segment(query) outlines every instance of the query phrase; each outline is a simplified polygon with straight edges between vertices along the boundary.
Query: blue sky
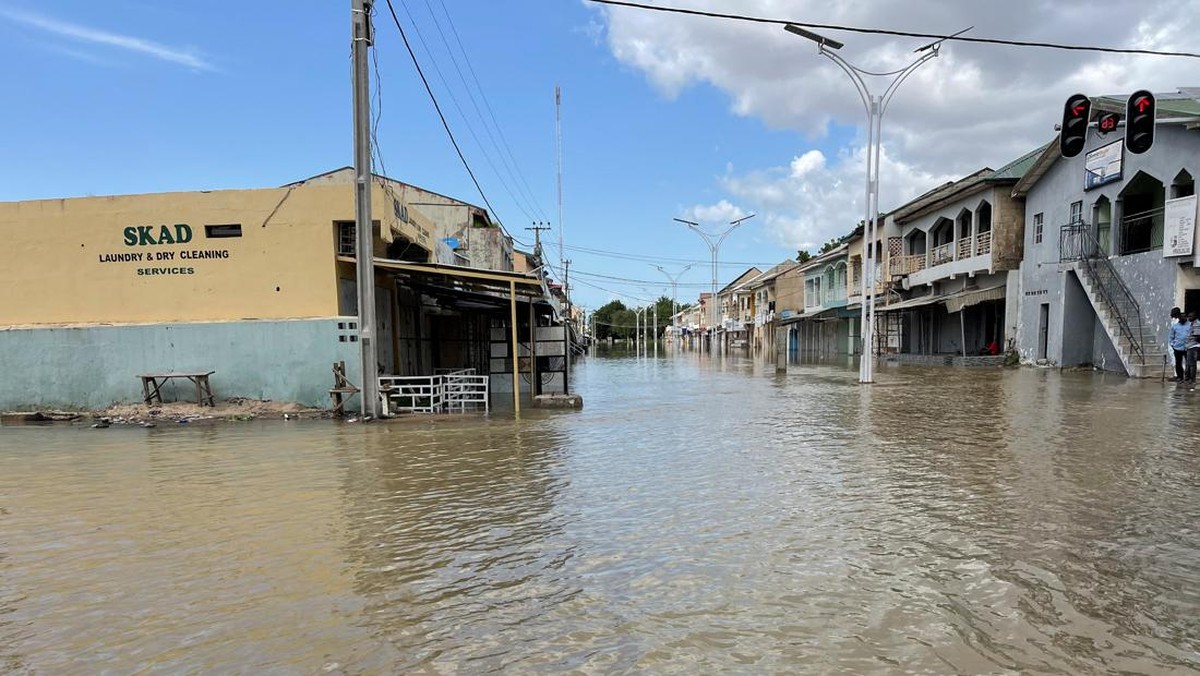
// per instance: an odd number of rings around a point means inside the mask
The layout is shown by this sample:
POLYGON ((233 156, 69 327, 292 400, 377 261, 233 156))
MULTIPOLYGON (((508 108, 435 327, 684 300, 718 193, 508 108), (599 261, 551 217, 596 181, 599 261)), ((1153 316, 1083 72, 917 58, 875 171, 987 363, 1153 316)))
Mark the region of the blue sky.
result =
MULTIPOLYGON (((530 222, 547 220, 556 227, 554 86, 563 88, 565 256, 573 260, 575 301, 593 309, 615 297, 649 299, 670 289, 656 263, 673 273, 697 262, 681 279, 679 297, 686 300, 708 286, 708 248, 673 217, 691 218, 719 231, 733 217, 756 212, 721 248, 721 284, 752 263, 769 266, 854 227, 861 207, 861 106, 844 76, 811 49, 774 28, 609 9, 578 1, 393 0, 444 110, 499 219, 518 240, 531 241, 530 222)), ((286 3, 198 2, 0 0, 0 54, 6 65, 0 200, 168 191, 273 186, 350 163, 349 2, 286 3)), ((1099 95, 1143 86, 1173 90, 1196 64, 1036 54, 956 47, 905 85, 885 126, 884 209, 946 180, 986 165, 996 167, 1049 138, 1061 101, 1076 90, 1099 95), (977 117, 954 114, 955 100, 977 117), (926 106, 936 94, 937 116, 926 106)), ((1028 16, 929 0, 849 8, 799 0, 746 0, 743 12, 769 16, 951 31, 988 20, 988 36, 1148 45, 1162 49, 1183 46, 1199 11, 1180 12, 1184 3, 1118 3, 1106 20, 1090 4, 1064 0, 1053 8, 1032 5, 1028 16), (1114 27, 1121 11, 1149 16, 1114 27)), ((458 161, 382 2, 376 20, 382 106, 378 140, 390 176, 477 204, 483 201, 458 161)), ((906 58, 908 43, 852 37, 862 48, 849 54, 869 66, 906 58)), ((674 5, 729 9, 709 0, 682 0, 674 5)))

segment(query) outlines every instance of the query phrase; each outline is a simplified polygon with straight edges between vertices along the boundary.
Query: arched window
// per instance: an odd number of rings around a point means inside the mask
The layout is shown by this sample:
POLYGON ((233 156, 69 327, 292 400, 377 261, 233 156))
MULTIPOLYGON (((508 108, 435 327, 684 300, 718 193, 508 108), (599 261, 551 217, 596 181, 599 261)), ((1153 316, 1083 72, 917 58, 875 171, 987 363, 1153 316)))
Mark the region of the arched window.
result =
POLYGON ((1162 182, 1149 174, 1139 171, 1126 185, 1120 194, 1120 254, 1125 255, 1144 252, 1161 248, 1163 244, 1163 236, 1165 191, 1162 182))
POLYGON ((976 212, 976 226, 977 234, 975 248, 975 255, 983 255, 991 253, 992 235, 992 206, 987 200, 983 200, 977 207, 976 212))
POLYGON ((1176 176, 1172 182, 1171 189, 1171 197, 1172 199, 1190 196, 1195 194, 1193 177, 1186 169, 1182 169, 1176 176))

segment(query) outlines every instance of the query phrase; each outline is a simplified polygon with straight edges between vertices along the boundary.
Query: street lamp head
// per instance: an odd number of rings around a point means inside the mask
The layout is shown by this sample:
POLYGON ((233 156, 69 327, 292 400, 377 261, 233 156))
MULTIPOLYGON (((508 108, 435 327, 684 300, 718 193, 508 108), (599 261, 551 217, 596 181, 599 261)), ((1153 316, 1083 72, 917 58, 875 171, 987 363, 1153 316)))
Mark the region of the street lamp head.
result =
POLYGON ((734 220, 729 223, 732 225, 737 225, 756 216, 756 214, 752 213, 748 215, 734 220))
POLYGON ((841 49, 845 44, 825 37, 794 24, 786 24, 784 28, 786 31, 808 39, 817 43, 823 47, 828 47, 835 50, 841 49))
POLYGON ((699 223, 692 221, 680 218, 673 218, 675 221, 686 224, 691 226, 698 227, 699 223))

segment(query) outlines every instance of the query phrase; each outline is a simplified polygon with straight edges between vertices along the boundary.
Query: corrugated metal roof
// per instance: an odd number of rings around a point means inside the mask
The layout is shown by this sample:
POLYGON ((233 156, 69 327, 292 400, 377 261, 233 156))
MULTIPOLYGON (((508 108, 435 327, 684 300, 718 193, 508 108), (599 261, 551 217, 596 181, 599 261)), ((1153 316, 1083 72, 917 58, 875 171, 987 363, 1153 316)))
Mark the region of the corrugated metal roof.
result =
MULTIPOLYGON (((1200 99, 1190 93, 1195 88, 1181 88, 1179 92, 1163 93, 1155 93, 1156 105, 1156 117, 1183 117, 1200 116, 1200 99)), ((1124 113, 1129 95, 1106 95, 1092 98, 1094 109, 1112 112, 1124 113)))
POLYGON ((1026 173, 1035 163, 1040 155, 1050 144, 1048 143, 1033 150, 995 171, 992 175, 986 179, 990 182, 1019 181, 1026 173))
POLYGON ((953 198, 980 185, 993 173, 992 169, 986 167, 966 177, 954 182, 946 184, 920 198, 912 201, 893 211, 892 216, 896 223, 902 224, 910 220, 930 207, 940 203, 945 200, 953 198))

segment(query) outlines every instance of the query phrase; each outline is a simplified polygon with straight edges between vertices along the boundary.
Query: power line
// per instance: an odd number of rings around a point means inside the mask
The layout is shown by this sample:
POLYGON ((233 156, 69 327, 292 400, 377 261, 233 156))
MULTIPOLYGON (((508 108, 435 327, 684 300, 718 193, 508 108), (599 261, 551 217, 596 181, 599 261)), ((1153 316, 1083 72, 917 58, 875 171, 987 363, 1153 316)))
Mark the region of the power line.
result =
MULTIPOLYGON (((528 202, 546 222, 550 220, 534 195, 518 163, 501 126, 498 121, 486 95, 456 27, 453 19, 446 8, 444 0, 438 0, 469 72, 486 110, 499 136, 508 157, 512 162, 512 170, 517 180, 518 189, 523 188, 528 202)), ((501 152, 501 159, 504 160, 504 154, 501 152)), ((433 14, 433 10, 430 6, 430 13, 433 14)), ((487 124, 485 119, 485 129, 487 129, 487 124)), ((428 0, 425 5, 429 6, 428 0)))
MULTIPOLYGON (((667 257, 658 257, 603 250, 570 245, 565 245, 566 249, 586 254, 625 260, 654 263, 679 263, 684 264, 688 263, 710 265, 712 260, 687 259, 667 257)), ((749 266, 760 267, 767 264, 760 262, 725 261, 718 264, 724 267, 751 267, 749 266)))
POLYGON ((386 0, 391 15, 414 65, 431 100, 445 130, 463 165, 479 193, 481 197, 503 232, 510 237, 499 218, 498 212, 492 206, 464 155, 448 123, 413 50, 406 33, 398 19, 391 0, 386 0))
POLYGON ((790 24, 815 29, 940 40, 1023 47, 1031 47, 1075 51, 1194 58, 1200 58, 1200 53, 1124 48, 1112 48, 1055 43, 946 35, 806 22, 795 20, 780 19, 714 12, 682 8, 658 6, 623 0, 588 0, 595 3, 661 12, 734 20, 757 23, 784 25, 790 24))
MULTIPOLYGON (((443 85, 451 101, 476 145, 502 186, 503 190, 507 193, 516 205, 531 221, 534 217, 531 212, 517 195, 515 195, 475 130, 437 61, 434 57, 434 53, 426 39, 409 7, 407 3, 403 6, 413 29, 429 57, 435 72, 443 85)), ((457 70, 458 66, 451 53, 451 60, 457 70)), ((465 82, 459 69, 460 78, 465 82)), ((437 30, 441 31, 439 23, 437 30)), ((443 43, 445 38, 443 33, 443 43)))
MULTIPOLYGON (((626 284, 645 286, 668 286, 671 284, 660 280, 648 280, 632 279, 576 270, 574 274, 596 279, 600 279, 610 281, 626 284)), ((711 284, 707 282, 680 282, 675 285, 682 287, 690 287, 703 288, 707 289, 711 284)))
POLYGON ((645 298, 633 295, 628 293, 617 291, 607 288, 582 280, 577 280, 577 283, 614 295, 634 300, 642 301, 648 303, 654 303, 655 300, 645 298))

